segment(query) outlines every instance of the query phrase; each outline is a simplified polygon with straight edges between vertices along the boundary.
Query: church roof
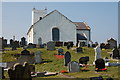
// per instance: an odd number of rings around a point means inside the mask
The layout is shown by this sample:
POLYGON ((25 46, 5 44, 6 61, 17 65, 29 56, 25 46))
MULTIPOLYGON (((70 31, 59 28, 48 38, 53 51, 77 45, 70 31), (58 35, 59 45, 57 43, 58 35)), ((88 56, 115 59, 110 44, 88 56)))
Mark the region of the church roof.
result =
POLYGON ((77 30, 90 30, 90 27, 84 22, 73 22, 76 26, 77 30))

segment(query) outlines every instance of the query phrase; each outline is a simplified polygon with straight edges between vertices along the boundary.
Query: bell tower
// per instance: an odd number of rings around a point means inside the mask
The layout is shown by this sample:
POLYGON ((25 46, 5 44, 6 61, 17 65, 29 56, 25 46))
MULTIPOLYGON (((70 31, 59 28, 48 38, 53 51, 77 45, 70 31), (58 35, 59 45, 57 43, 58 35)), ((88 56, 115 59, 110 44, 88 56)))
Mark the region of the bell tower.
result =
POLYGON ((44 18, 42 17, 46 16, 47 12, 47 8, 46 8, 43 10, 36 10, 34 7, 32 10, 32 25, 38 21, 38 20, 44 18))

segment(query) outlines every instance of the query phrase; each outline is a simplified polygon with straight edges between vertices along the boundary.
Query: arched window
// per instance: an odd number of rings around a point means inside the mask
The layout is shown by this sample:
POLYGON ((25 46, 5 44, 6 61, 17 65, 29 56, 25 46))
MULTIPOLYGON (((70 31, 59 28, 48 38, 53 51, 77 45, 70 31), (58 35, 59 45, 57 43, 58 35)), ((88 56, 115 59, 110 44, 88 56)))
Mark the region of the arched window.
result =
POLYGON ((59 41, 59 29, 57 28, 53 28, 52 31, 52 40, 55 41, 59 41))

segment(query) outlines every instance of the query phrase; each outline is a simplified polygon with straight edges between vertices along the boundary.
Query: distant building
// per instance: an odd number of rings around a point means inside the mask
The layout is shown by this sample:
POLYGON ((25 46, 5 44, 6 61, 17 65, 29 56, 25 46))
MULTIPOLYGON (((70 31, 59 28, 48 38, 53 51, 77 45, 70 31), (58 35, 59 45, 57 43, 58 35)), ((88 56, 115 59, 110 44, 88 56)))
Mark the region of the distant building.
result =
POLYGON ((43 10, 37 10, 34 8, 33 7, 32 14, 32 24, 27 33, 28 39, 28 43, 39 44, 48 43, 46 42, 53 41, 60 41, 65 42, 72 41, 75 46, 77 42, 78 41, 82 42, 86 45, 88 45, 89 41, 91 41, 91 30, 89 26, 84 22, 73 22, 58 11, 56 10, 53 11, 48 14, 47 13, 47 9, 43 10))

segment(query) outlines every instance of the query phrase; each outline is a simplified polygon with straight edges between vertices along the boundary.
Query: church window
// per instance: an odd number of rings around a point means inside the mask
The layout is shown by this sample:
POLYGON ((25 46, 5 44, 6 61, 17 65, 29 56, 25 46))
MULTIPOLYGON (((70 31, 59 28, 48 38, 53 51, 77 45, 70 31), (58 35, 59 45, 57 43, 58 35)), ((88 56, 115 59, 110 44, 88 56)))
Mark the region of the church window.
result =
POLYGON ((59 29, 57 28, 53 28, 52 31, 52 40, 55 41, 59 41, 59 29))

